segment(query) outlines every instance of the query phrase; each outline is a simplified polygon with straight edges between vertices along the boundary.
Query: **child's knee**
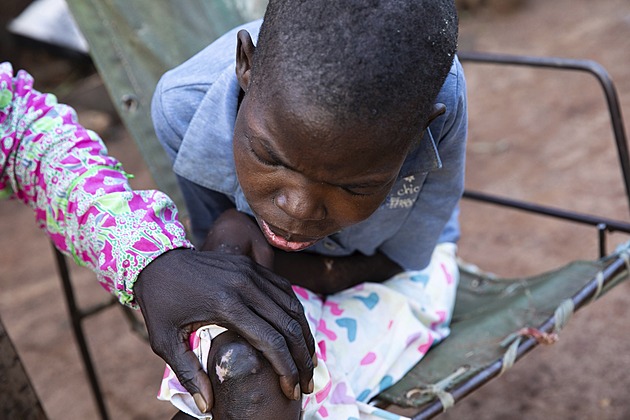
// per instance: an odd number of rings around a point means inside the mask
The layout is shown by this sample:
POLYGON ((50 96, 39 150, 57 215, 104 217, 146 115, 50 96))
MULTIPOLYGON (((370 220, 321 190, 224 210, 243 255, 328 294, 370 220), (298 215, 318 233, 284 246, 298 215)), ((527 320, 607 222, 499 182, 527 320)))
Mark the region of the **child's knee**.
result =
POLYGON ((212 358, 208 364, 208 373, 212 381, 220 385, 226 382, 235 381, 241 382, 246 381, 252 376, 259 376, 265 374, 265 370, 273 372, 261 353, 254 348, 242 338, 236 336, 229 340, 222 340, 215 349, 217 339, 212 342, 213 352, 212 358))
POLYGON ((293 411, 299 414, 300 404, 285 397, 280 388, 278 376, 261 353, 250 345, 247 341, 237 335, 230 332, 226 332, 213 339, 211 350, 208 362, 208 372, 214 391, 214 406, 213 413, 217 419, 248 419, 255 418, 259 419, 294 418, 289 412, 293 411), (278 413, 282 413, 287 416, 278 417, 278 413))

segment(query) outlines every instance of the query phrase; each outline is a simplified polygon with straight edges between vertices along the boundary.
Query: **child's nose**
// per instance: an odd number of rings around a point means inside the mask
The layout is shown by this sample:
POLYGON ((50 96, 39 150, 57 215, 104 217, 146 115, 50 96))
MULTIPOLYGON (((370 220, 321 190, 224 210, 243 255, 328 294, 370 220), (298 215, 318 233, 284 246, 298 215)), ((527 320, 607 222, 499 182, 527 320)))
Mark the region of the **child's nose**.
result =
POLYGON ((293 219, 306 221, 309 220, 324 220, 327 214, 326 207, 321 197, 322 191, 318 191, 318 187, 297 186, 292 188, 284 189, 275 199, 275 204, 289 216, 293 219))

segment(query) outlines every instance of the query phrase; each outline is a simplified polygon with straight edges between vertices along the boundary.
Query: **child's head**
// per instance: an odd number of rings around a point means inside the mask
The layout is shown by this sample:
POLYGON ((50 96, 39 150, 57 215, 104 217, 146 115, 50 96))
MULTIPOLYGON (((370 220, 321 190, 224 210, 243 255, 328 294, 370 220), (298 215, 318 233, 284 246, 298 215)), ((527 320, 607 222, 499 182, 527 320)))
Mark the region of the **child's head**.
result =
POLYGON ((432 115, 434 101, 452 64, 457 43, 457 18, 453 2, 448 0, 364 0, 308 1, 270 0, 256 49, 247 33, 240 32, 237 56, 237 76, 245 94, 239 110, 234 133, 234 150, 238 176, 247 199, 270 243, 285 249, 300 249, 319 239, 365 219, 376 210, 387 195, 411 146, 419 140, 432 115))

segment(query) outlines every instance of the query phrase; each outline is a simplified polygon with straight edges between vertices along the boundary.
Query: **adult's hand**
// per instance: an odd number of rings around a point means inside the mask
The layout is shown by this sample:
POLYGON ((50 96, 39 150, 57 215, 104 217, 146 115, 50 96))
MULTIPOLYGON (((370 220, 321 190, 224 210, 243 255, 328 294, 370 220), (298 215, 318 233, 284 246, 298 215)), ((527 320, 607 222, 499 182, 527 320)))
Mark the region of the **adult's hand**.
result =
POLYGON ((254 347, 263 353, 279 376, 281 389, 288 398, 299 400, 302 392, 310 392, 313 367, 314 343, 301 305, 295 296, 288 281, 257 264, 245 256, 213 252, 201 252, 185 249, 176 249, 163 254, 147 266, 141 273, 134 288, 135 294, 146 322, 152 349, 171 366, 183 386, 190 392, 201 411, 209 411, 213 405, 213 396, 210 381, 188 344, 190 334, 203 325, 216 324, 235 332, 243 337, 254 347))
POLYGON ((265 238, 257 224, 251 217, 234 209, 228 209, 217 218, 208 234, 204 243, 200 249, 204 251, 214 251, 232 254, 244 255, 248 256, 257 263, 269 269, 273 269, 274 261, 274 251, 265 238))

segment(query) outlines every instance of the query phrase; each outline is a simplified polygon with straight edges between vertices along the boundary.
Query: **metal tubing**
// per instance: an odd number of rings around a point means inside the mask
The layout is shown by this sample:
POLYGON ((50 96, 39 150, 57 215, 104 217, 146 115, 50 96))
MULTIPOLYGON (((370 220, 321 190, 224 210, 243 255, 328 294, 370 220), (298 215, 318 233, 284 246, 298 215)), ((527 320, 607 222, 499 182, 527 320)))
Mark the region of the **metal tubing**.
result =
POLYGON ((584 60, 550 57, 516 56, 512 55, 472 52, 458 52, 459 60, 479 63, 513 65, 586 72, 594 76, 599 82, 604 92, 610 115, 613 133, 617 148, 618 155, 630 212, 630 160, 622 114, 615 86, 608 72, 597 62, 590 60, 584 60))
POLYGON ((109 417, 95 369, 92 360, 82 326, 83 315, 77 306, 73 290, 67 263, 64 255, 53 246, 55 256, 59 273, 61 278, 68 310, 71 319, 73 331, 79 348, 93 396, 97 406, 98 411, 102 420, 108 420, 109 417))
POLYGON ((118 301, 113 295, 110 300, 94 305, 85 309, 80 309, 78 314, 81 320, 97 314, 106 309, 118 303, 118 301))
POLYGON ((630 233, 630 223, 586 214, 569 211, 548 206, 539 205, 523 201, 501 197, 474 191, 465 191, 463 197, 469 199, 529 212, 561 219, 597 227, 601 224, 606 225, 608 231, 618 231, 626 233, 630 233))
MULTIPOLYGON (((502 360, 498 360, 481 371, 465 382, 449 391, 454 398, 456 402, 459 401, 501 373, 502 364, 502 360)), ((574 310, 576 311, 588 303, 598 292, 599 288, 597 279, 593 278, 586 286, 579 291, 571 298, 574 304, 574 310)), ((618 258, 603 270, 604 278, 604 285, 608 284, 624 271, 629 271, 625 261, 621 258, 618 258)), ((439 399, 437 399, 430 403, 417 415, 412 418, 412 420, 423 420, 432 418, 443 412, 443 407, 439 399)), ((538 345, 537 341, 532 338, 525 338, 518 347, 516 358, 517 361, 538 345)), ((551 315, 538 329, 544 332, 552 331, 555 325, 555 317, 551 315)))
POLYGON ((599 250, 599 258, 604 258, 607 254, 606 243, 608 227, 605 223, 601 223, 597 225, 598 234, 599 250))

